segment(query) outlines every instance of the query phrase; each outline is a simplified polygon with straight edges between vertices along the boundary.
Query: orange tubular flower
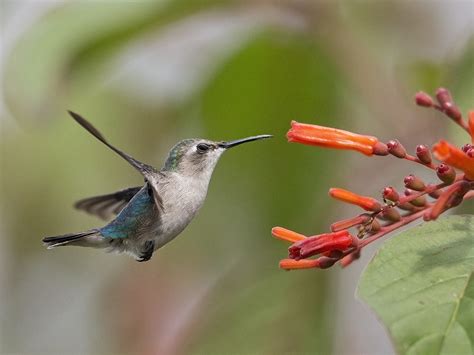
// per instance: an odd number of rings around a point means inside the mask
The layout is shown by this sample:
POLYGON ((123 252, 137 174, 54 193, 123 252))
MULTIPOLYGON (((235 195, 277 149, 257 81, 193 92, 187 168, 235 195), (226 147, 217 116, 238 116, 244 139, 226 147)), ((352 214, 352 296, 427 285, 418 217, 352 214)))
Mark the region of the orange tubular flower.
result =
POLYGON ((306 259, 302 260, 286 259, 282 259, 279 264, 280 268, 287 270, 298 269, 318 268, 320 267, 319 262, 317 259, 306 259))
POLYGON ((280 239, 291 242, 293 243, 301 240, 306 239, 306 236, 292 231, 281 227, 276 227, 272 228, 272 235, 277 238, 280 239))
POLYGON ((474 180, 474 159, 469 157, 461 150, 444 140, 442 140, 433 146, 433 153, 437 159, 455 168, 462 170, 465 174, 466 178, 470 180, 474 180))
POLYGON ((348 203, 356 205, 368 211, 379 211, 381 208, 381 204, 375 199, 371 197, 362 196, 357 194, 350 191, 339 188, 331 188, 329 191, 329 195, 334 198, 342 201, 348 203))
POLYGON ((327 127, 315 125, 299 123, 295 121, 291 121, 291 129, 288 131, 287 136, 289 142, 296 142, 304 144, 339 149, 354 150, 370 156, 374 154, 383 155, 387 155, 387 149, 385 145, 379 141, 376 137, 356 134, 348 131, 327 127))

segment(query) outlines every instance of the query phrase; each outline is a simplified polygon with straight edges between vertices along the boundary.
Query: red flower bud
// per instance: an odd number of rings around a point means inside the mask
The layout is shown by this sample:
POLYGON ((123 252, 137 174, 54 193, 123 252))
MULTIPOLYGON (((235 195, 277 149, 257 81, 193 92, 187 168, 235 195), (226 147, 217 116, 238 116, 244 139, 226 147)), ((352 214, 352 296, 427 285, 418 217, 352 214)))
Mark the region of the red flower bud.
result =
POLYGON ((397 140, 391 140, 387 143, 388 151, 389 153, 399 158, 405 158, 407 153, 406 152, 406 151, 402 144, 397 140))
POLYGON ((456 177, 456 173, 454 169, 450 166, 446 164, 442 163, 436 168, 436 172, 439 179, 444 182, 448 184, 449 184, 453 183, 456 177))
POLYGON ((382 192, 382 193, 384 200, 395 202, 399 201, 400 196, 399 195, 397 191, 392 187, 385 187, 382 192))
POLYGON ((381 205, 378 201, 373 198, 359 195, 350 191, 338 188, 331 188, 329 191, 329 195, 332 197, 347 203, 353 204, 358 206, 368 211, 377 211, 381 209, 381 205))
POLYGON ((405 187, 416 191, 423 191, 426 187, 425 183, 419 178, 413 175, 414 174, 409 174, 411 175, 406 176, 404 180, 405 187))
POLYGON ((420 196, 410 201, 410 203, 416 207, 425 207, 427 202, 426 197, 424 196, 420 196))
POLYGON ((411 212, 415 210, 416 209, 415 206, 408 202, 398 203, 397 207, 403 210, 411 212))
POLYGON ((424 92, 418 92, 415 96, 415 101, 417 105, 425 107, 432 107, 434 103, 432 97, 426 93, 424 92))
POLYGON ((381 213, 381 217, 385 220, 392 222, 397 222, 401 220, 401 216, 397 209, 393 208, 389 208, 382 211, 384 212, 381 213))
POLYGON ((432 160, 431 154, 429 148, 425 145, 418 145, 416 148, 416 155, 420 162, 421 162, 424 164, 431 164, 432 160))
POLYGON ((447 104, 451 104, 453 103, 452 98, 450 93, 447 89, 443 88, 439 88, 436 92, 436 97, 439 104, 444 110, 447 104))
MULTIPOLYGON (((419 196, 414 199, 410 200, 409 203, 416 207, 423 207, 426 205, 427 201, 425 196, 419 196)), ((406 189, 405 191, 405 195, 408 196, 412 195, 417 192, 410 189, 406 189)))

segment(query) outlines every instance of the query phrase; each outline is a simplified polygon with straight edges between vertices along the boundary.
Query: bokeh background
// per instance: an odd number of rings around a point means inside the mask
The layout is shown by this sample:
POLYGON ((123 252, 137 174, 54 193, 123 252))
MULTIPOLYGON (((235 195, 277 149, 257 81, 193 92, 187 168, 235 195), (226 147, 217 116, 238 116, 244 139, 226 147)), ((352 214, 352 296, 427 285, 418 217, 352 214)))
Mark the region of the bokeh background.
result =
POLYGON ((353 296, 359 275, 375 251, 368 249, 361 260, 345 270, 338 269, 285 272, 278 269, 278 260, 286 255, 287 245, 272 238, 269 229, 278 224, 310 235, 325 231, 331 222, 358 212, 328 199, 327 188, 337 186, 376 196, 385 185, 402 186, 402 177, 413 171, 424 177, 424 171, 390 158, 368 158, 354 153, 326 150, 286 143, 285 135, 291 120, 328 125, 379 136, 383 140, 399 138, 410 151, 419 143, 429 144, 446 135, 459 144, 466 142, 459 129, 435 112, 415 107, 412 95, 419 90, 431 92, 440 85, 451 89, 464 112, 474 104, 474 2, 467 0, 447 1, 260 1, 174 0, 150 1, 2 1, 0 128, 1 189, 0 206, 0 353, 43 354, 393 354, 389 339, 373 314, 353 296), (113 143, 145 162, 160 166, 170 147, 180 139, 194 137, 224 140, 262 133, 275 134, 274 140, 242 146, 227 153, 216 168, 204 207, 188 229, 146 263, 89 249, 65 248, 48 251, 42 247, 41 237, 86 229, 103 223, 72 208, 74 200, 139 184, 142 180, 132 168, 95 140, 69 118, 65 110, 75 110, 91 120, 113 143))

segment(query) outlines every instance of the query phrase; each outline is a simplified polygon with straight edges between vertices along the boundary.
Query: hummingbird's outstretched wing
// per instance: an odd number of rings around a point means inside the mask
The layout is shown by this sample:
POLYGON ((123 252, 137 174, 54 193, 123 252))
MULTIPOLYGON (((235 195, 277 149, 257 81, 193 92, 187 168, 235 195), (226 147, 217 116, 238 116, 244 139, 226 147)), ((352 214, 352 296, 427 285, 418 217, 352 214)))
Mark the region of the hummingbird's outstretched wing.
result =
POLYGON ((131 165, 137 170, 141 173, 148 182, 153 191, 153 195, 155 203, 159 211, 163 211, 163 202, 156 188, 160 174, 156 169, 149 165, 141 162, 132 157, 126 153, 122 151, 110 144, 100 132, 90 123, 84 118, 78 114, 71 111, 68 111, 72 118, 77 122, 84 128, 99 140, 127 161, 131 165))
POLYGON ((75 208, 97 216, 105 220, 109 219, 120 212, 142 187, 138 186, 125 189, 112 193, 87 198, 77 201, 74 205, 75 208))

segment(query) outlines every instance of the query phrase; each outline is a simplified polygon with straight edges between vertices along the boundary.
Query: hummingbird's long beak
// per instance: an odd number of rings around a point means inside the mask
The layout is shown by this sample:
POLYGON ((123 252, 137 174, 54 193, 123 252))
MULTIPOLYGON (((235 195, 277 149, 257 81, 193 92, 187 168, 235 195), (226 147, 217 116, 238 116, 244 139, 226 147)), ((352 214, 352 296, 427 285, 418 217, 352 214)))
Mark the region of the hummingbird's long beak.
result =
POLYGON ((234 147, 241 144, 257 140, 270 138, 274 137, 271 135, 260 135, 256 136, 253 136, 236 140, 231 141, 227 142, 222 142, 218 144, 220 148, 221 147, 227 149, 234 147))

